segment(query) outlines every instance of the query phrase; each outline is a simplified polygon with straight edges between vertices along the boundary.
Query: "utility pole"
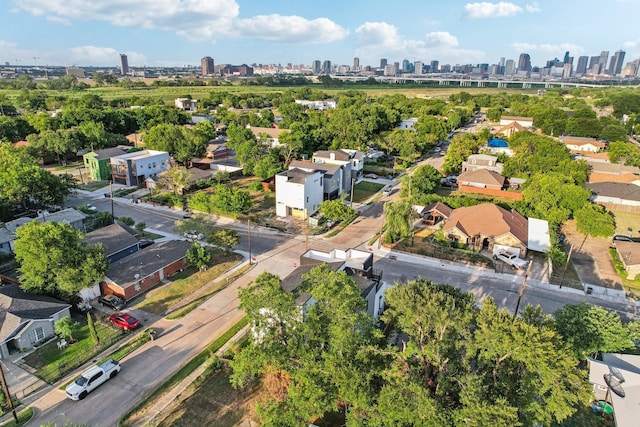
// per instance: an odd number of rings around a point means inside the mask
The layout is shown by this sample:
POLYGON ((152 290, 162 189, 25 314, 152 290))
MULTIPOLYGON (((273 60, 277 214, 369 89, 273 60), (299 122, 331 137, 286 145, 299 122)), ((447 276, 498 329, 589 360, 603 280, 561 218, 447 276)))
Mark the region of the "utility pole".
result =
POLYGON ((378 248, 379 249, 380 249, 382 240, 383 238, 383 234, 384 220, 385 218, 384 217, 386 206, 386 201, 383 205, 383 213, 382 220, 379 231, 378 248))
POLYGON ((114 220, 115 221, 114 209, 113 192, 112 187, 113 181, 111 181, 109 182, 109 186, 111 205, 111 211, 112 217, 114 220))
POLYGON ((564 267, 563 272, 559 286, 559 289, 563 288, 562 287, 565 276, 571 257, 573 249, 573 244, 571 244, 570 250, 564 267))
POLYGON ((525 289, 528 276, 533 263, 533 261, 531 260, 525 273, 522 285, 521 286, 513 318, 516 319, 519 308, 523 294, 525 289))
POLYGON ((352 177, 351 180, 351 185, 350 202, 350 207, 354 207, 353 206, 354 188, 355 178, 352 177))
POLYGON ((250 219, 247 220, 248 232, 248 243, 249 261, 249 265, 252 265, 251 243, 250 222, 250 219))
POLYGON ((2 363, 0 363, 0 378, 2 382, 2 384, 3 390, 16 423, 19 423, 18 419, 13 403, 6 380, 4 373, 3 366, 2 368, 2 363))

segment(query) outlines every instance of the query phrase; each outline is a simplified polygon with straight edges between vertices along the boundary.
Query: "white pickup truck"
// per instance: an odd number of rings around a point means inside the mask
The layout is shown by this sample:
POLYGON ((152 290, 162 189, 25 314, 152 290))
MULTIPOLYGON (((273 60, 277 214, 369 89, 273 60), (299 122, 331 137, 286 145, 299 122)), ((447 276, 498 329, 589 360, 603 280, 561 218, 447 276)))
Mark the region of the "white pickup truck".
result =
POLYGON ((493 256, 494 260, 500 260, 510 265, 514 268, 523 269, 528 266, 528 261, 521 259, 514 253, 510 251, 502 250, 497 252, 493 256))
POLYGON ((95 365, 84 372, 72 383, 66 388, 66 393, 67 397, 73 400, 82 400, 92 391, 100 385, 117 375, 121 368, 118 362, 112 359, 100 365, 95 365))

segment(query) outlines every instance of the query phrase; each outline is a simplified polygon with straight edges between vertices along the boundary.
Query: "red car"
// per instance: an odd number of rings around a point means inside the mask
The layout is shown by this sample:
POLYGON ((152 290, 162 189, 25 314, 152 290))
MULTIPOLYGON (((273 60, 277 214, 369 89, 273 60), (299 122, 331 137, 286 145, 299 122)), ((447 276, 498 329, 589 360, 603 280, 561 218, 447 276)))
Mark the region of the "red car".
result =
POLYGON ((132 316, 126 313, 114 313, 109 316, 109 321, 110 321, 117 326, 121 327, 125 330, 132 330, 138 328, 140 324, 139 320, 132 316))

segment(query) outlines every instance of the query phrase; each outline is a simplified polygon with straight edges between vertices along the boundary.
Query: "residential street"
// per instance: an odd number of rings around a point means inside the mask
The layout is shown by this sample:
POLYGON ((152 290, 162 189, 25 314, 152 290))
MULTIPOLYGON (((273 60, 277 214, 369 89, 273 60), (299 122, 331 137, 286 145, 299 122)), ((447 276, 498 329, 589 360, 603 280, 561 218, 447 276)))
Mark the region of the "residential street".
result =
MULTIPOLYGON (((252 253, 258 264, 240 279, 211 298, 203 305, 183 318, 175 321, 159 320, 152 326, 162 331, 158 339, 147 344, 122 360, 122 371, 118 377, 106 383, 82 401, 77 402, 66 399, 63 391, 51 387, 32 403, 28 398, 26 403, 34 408, 35 416, 28 426, 36 426, 48 422, 63 425, 68 422, 100 426, 115 426, 119 418, 242 316, 238 308, 237 290, 248 284, 264 270, 284 277, 292 271, 306 247, 304 236, 284 236, 255 226, 252 232, 252 253)), ((358 219, 332 239, 310 238, 308 248, 323 250, 357 248, 375 253, 375 268, 383 271, 383 280, 389 282, 401 281, 420 276, 439 283, 447 283, 473 293, 479 300, 492 296, 500 306, 514 310, 523 277, 509 273, 501 274, 422 257, 394 254, 395 259, 389 258, 389 251, 369 245, 369 241, 379 229, 382 221, 383 202, 389 198, 383 196, 379 201, 366 206, 358 219)), ((564 304, 585 301, 618 311, 624 319, 638 318, 638 306, 631 303, 600 300, 571 289, 560 290, 531 278, 525 291, 521 307, 527 304, 540 304, 546 312, 552 313, 564 304)), ((125 215, 146 223, 149 228, 172 232, 173 222, 182 218, 180 212, 169 212, 138 205, 114 202, 115 216, 125 215)), ((110 199, 90 200, 100 210, 110 209, 110 199)), ((71 203, 87 203, 87 196, 82 196, 71 203)), ((237 229, 245 228, 243 224, 230 224, 237 229)), ((239 248, 246 251, 245 239, 239 248)))

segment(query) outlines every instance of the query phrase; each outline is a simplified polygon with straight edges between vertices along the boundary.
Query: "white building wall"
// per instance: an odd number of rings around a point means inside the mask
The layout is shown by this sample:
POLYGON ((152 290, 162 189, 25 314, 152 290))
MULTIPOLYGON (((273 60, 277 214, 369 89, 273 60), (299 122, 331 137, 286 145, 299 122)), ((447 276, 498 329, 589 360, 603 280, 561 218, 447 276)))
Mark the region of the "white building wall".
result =
POLYGON ((136 175, 143 175, 147 178, 156 175, 169 169, 170 164, 169 159, 169 154, 165 152, 161 152, 161 153, 150 155, 147 157, 140 158, 135 160, 136 175))
POLYGON ((311 215, 317 211, 323 199, 323 186, 322 181, 323 175, 321 172, 317 172, 308 176, 304 183, 298 183, 290 182, 287 176, 280 174, 276 175, 276 215, 282 217, 287 217, 287 208, 291 208, 301 210, 306 210, 307 216, 311 215))

